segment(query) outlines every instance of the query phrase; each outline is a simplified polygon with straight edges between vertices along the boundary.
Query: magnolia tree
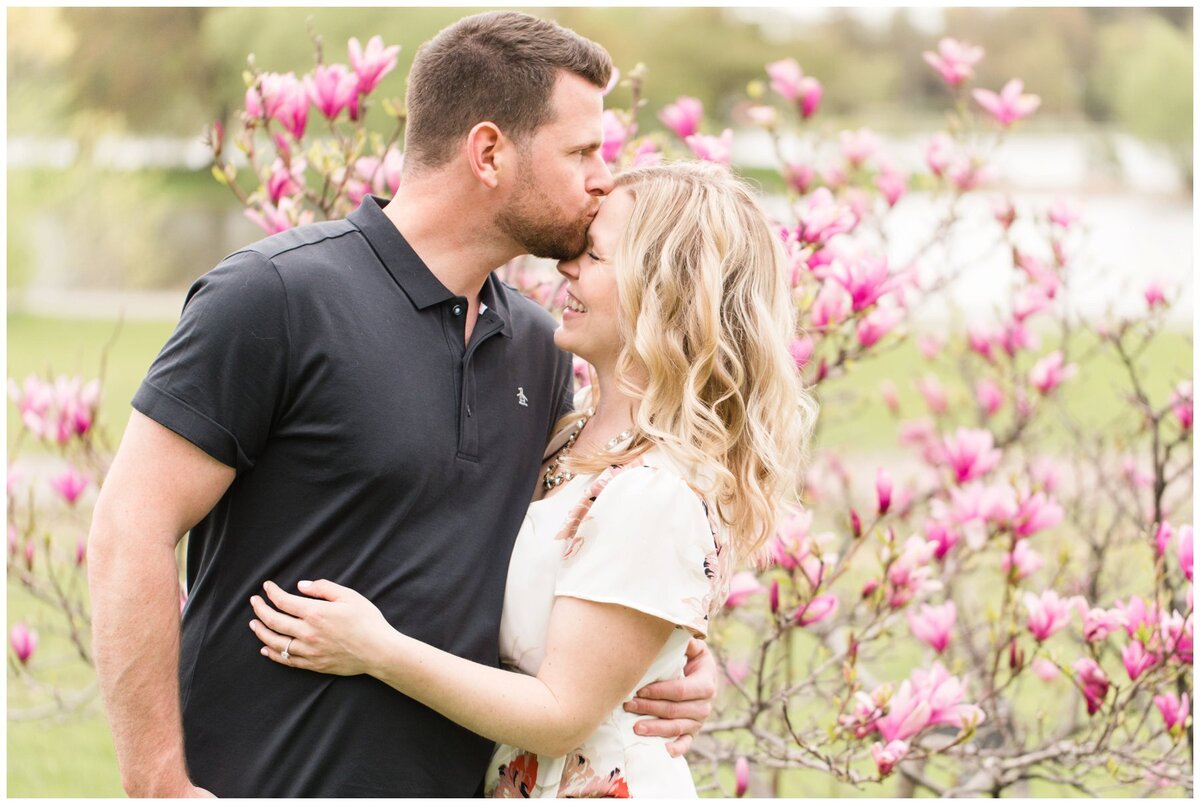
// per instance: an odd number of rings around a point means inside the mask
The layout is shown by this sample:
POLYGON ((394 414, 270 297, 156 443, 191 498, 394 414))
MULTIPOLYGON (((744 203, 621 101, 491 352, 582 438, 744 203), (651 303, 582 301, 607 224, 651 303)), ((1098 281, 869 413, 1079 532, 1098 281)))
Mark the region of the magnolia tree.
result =
MULTIPOLYGON (((771 539, 768 561, 738 573, 712 639, 727 685, 690 758, 702 792, 787 794, 787 770, 811 770, 870 792, 948 795, 1028 793, 1034 780, 1086 792, 1191 791, 1192 537, 1192 390, 1189 376, 1161 395, 1143 367, 1145 351, 1161 338, 1174 290, 1149 281, 1141 314, 1087 321, 1067 303, 1088 233, 1077 209, 1065 202, 1028 210, 990 189, 998 174, 988 161, 1011 128, 1040 104, 1015 78, 998 91, 968 87, 983 49, 946 38, 923 57, 944 81, 953 100, 945 130, 928 137, 922 165, 902 165, 895 148, 869 129, 833 132, 818 123, 823 86, 791 59, 768 64, 734 114, 770 139, 786 199, 773 199, 801 328, 789 346, 802 377, 818 397, 838 400, 822 414, 803 500, 771 539), (946 309, 981 258, 956 255, 955 235, 987 228, 1011 282, 990 315, 918 335, 909 324, 922 308, 946 309), (891 417, 896 443, 868 446, 890 457, 879 466, 821 443, 835 408, 891 417), (1063 392, 1103 357, 1122 368, 1114 398, 1122 414, 1100 428, 1087 425, 1063 392), (927 368, 916 377, 886 380, 868 398, 850 400, 841 386, 867 363, 902 354, 912 340, 927 368), (916 251, 898 255, 891 222, 915 201, 930 205, 916 251), (920 417, 903 410, 898 382, 912 385, 925 410, 920 417)), ((231 154, 222 124, 212 126, 213 172, 267 233, 348 213, 367 192, 387 196, 399 187, 404 111, 398 101, 378 101, 391 134, 369 133, 366 123, 380 79, 395 68, 397 50, 376 39, 348 44, 349 64, 326 64, 319 39, 314 67, 306 76, 247 70, 245 104, 231 154)), ((82 488, 101 484, 105 464, 89 437, 95 416, 96 386, 34 378, 10 389, 27 437, 56 445, 63 462, 51 482, 60 500, 53 506, 22 495, 10 457, 10 578, 53 605, 84 662, 89 662, 86 606, 62 578, 85 561, 82 548, 57 554, 46 524, 68 528, 82 488)), ((643 134, 642 65, 611 85, 629 89, 630 104, 605 111, 603 155, 615 170, 684 156, 730 165, 734 132, 708 133, 702 103, 684 96, 657 112, 665 131, 643 134)), ((562 287, 552 271, 520 259, 503 268, 505 277, 552 311, 561 307, 562 287)), ((12 628, 13 669, 35 683, 37 635, 21 623, 12 628)))

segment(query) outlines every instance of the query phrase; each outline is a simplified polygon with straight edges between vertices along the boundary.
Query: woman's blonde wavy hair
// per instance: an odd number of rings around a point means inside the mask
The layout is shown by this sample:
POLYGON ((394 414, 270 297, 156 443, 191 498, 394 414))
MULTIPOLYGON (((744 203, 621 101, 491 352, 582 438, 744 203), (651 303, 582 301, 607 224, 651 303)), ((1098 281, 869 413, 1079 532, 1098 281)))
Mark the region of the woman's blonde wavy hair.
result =
MULTIPOLYGON (((619 294, 619 329, 623 341, 617 362, 617 380, 623 392, 640 401, 635 412, 635 437, 624 452, 566 458, 574 472, 596 472, 612 464, 624 464, 658 445, 683 466, 709 468, 706 494, 729 529, 734 551, 741 560, 754 558, 774 531, 781 506, 798 496, 818 404, 804 388, 788 344, 797 334, 783 245, 748 186, 723 168, 707 163, 683 162, 630 170, 616 177, 614 192, 629 191, 634 199, 633 213, 613 255, 619 294)), ((563 419, 561 427, 578 422, 575 415, 563 419)))

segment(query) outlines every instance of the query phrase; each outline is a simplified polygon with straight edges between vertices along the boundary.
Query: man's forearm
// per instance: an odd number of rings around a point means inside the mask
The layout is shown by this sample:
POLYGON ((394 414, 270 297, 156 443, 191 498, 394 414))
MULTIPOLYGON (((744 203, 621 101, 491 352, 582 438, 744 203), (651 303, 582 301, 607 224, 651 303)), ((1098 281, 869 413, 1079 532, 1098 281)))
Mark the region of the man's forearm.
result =
POLYGON ((104 522, 99 510, 89 540, 89 578, 93 618, 93 648, 97 674, 113 736, 125 791, 134 796, 183 796, 190 787, 184 756, 178 689, 179 618, 179 585, 174 552, 164 541, 128 540, 109 522, 104 522))

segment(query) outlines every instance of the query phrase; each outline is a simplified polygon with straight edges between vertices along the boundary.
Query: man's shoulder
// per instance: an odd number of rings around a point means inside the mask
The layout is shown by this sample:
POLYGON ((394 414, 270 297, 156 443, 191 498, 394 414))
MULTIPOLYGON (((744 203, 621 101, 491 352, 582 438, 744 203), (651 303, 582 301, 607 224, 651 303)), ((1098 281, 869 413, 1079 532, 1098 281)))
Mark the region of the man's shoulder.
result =
POLYGON ((292 228, 269 236, 243 248, 239 252, 254 252, 269 261, 275 261, 297 252, 301 252, 325 245, 337 247, 337 239, 360 232, 349 220, 340 219, 309 224, 292 228))

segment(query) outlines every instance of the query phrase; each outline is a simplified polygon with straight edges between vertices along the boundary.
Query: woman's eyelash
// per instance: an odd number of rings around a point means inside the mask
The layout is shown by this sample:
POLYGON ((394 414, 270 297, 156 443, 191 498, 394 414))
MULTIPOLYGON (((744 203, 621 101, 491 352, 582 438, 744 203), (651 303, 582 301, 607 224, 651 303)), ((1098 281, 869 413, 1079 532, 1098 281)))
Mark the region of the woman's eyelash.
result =
POLYGON ((593 252, 589 250, 587 254, 590 258, 594 260, 599 261, 601 260, 601 258, 593 252))

